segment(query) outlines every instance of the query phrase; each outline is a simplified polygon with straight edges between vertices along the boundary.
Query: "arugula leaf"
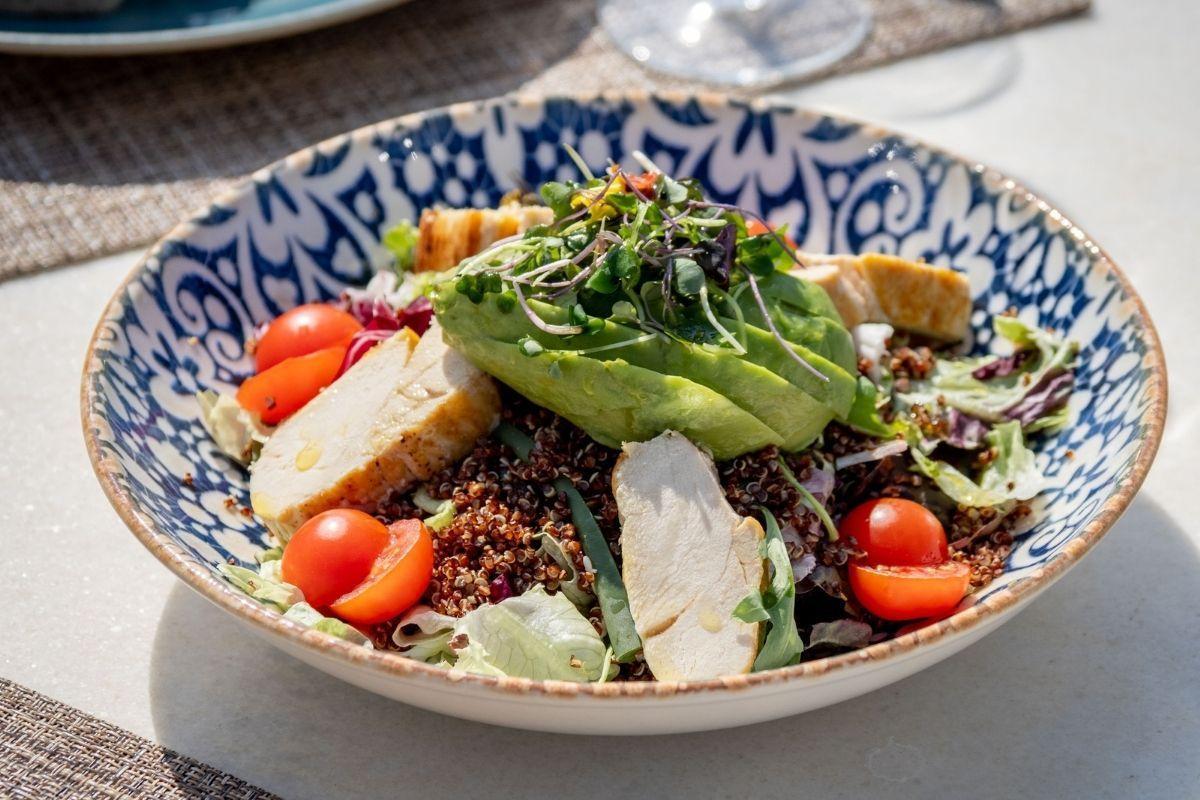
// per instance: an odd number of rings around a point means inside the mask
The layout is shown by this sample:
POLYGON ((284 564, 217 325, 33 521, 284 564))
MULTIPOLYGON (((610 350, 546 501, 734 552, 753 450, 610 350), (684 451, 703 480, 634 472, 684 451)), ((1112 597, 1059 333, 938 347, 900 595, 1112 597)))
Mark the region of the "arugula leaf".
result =
POLYGON ((734 608, 733 617, 745 622, 769 622, 768 631, 753 666, 754 671, 765 671, 798 663, 804 647, 794 620, 795 587, 790 559, 776 519, 768 509, 762 508, 766 535, 760 550, 771 573, 768 588, 748 595, 734 608))

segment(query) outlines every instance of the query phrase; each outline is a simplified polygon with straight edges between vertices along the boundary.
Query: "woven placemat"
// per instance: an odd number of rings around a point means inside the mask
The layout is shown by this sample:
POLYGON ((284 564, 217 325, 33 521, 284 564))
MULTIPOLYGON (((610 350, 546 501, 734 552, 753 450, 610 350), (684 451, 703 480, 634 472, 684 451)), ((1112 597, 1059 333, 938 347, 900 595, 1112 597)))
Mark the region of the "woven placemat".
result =
POLYGON ((277 796, 212 767, 199 762, 0 677, 0 797, 27 800, 50 798, 127 798, 241 800, 277 800, 277 796))
MULTIPOLYGON (((281 41, 226 50, 143 58, 69 60, 0 56, 0 279, 123 250, 152 241, 219 191, 259 166, 334 134, 419 109, 512 91, 573 92, 628 88, 703 88, 647 74, 622 56, 596 27, 595 0, 416 0, 391 11, 339 27, 281 41)), ((871 36, 855 54, 825 73, 852 71, 1075 14, 1088 8, 1091 0, 873 0, 876 16, 871 36)))

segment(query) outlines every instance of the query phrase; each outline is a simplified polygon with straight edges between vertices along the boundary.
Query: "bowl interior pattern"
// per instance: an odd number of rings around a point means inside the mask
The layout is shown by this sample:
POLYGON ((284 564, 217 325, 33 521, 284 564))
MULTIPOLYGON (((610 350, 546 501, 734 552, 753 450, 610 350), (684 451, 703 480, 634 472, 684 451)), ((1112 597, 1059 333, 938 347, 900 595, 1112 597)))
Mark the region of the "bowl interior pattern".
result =
POLYGON ((199 422, 193 392, 203 388, 229 389, 251 369, 242 347, 256 325, 301 302, 335 297, 345 284, 360 283, 389 258, 379 241, 387 227, 431 204, 488 206, 510 189, 577 174, 558 143, 571 143, 598 172, 609 158, 632 167, 631 152, 641 150, 669 172, 698 177, 716 200, 737 203, 787 225, 808 252, 883 251, 952 267, 967 273, 975 300, 973 348, 982 352, 991 346, 990 316, 1015 305, 1023 318, 1064 332, 1083 345, 1070 429, 1039 446, 1038 457, 1053 485, 1039 502, 1039 521, 1016 545, 1003 574, 976 601, 1028 578, 1065 551, 1130 475, 1161 411, 1153 331, 1100 250, 1063 218, 1006 179, 948 154, 865 125, 783 107, 710 98, 622 97, 535 100, 507 98, 415 115, 325 142, 267 168, 161 242, 117 294, 101 322, 85 381, 85 410, 102 477, 152 533, 155 547, 215 575, 222 561, 250 562, 266 540, 262 527, 240 509, 249 504, 245 472, 216 452, 199 422))

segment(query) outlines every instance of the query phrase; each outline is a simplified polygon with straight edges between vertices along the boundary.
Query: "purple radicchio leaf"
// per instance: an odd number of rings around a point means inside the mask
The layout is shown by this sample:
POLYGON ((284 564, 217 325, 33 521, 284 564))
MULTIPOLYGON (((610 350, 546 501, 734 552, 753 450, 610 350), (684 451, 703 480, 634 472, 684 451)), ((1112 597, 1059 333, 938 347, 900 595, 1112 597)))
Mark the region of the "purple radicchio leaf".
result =
POLYGON ((807 578, 797 587, 797 593, 804 593, 817 588, 830 597, 843 600, 847 599, 838 570, 835 567, 817 564, 807 578))
POLYGON ((982 420, 951 407, 946 416, 948 431, 944 441, 954 447, 969 450, 977 449, 983 444, 983 438, 989 430, 988 425, 982 420))
POLYGON ((1019 370, 1036 351, 1032 349, 1017 350, 1013 355, 999 357, 977 368, 971 373, 973 377, 979 380, 987 380, 993 378, 1008 376, 1019 370))
POLYGON ((864 622, 846 618, 828 622, 817 623, 813 626, 808 646, 812 648, 822 645, 840 648, 847 648, 856 649, 866 646, 869 642, 873 632, 871 626, 864 622))
POLYGON ((1074 386, 1074 373, 1069 371, 1054 375, 1046 374, 1017 402, 1003 412, 1007 419, 1019 421, 1022 426, 1029 425, 1037 419, 1060 408, 1067 403, 1074 386))

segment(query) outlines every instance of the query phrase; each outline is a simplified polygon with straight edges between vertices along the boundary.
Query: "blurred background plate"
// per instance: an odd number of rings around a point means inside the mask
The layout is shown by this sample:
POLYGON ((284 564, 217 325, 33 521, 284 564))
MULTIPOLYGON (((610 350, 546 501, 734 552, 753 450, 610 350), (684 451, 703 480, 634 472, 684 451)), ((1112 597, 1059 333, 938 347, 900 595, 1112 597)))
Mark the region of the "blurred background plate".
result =
POLYGON ((219 47, 291 35, 348 20, 400 4, 408 0, 126 0, 116 10, 105 14, 65 16, 0 13, 0 51, 48 55, 117 55, 175 51, 219 47))

